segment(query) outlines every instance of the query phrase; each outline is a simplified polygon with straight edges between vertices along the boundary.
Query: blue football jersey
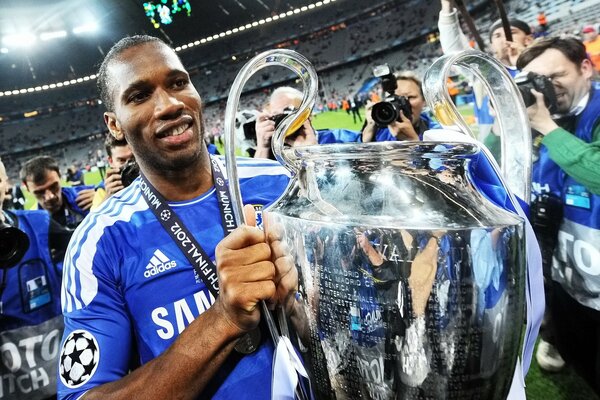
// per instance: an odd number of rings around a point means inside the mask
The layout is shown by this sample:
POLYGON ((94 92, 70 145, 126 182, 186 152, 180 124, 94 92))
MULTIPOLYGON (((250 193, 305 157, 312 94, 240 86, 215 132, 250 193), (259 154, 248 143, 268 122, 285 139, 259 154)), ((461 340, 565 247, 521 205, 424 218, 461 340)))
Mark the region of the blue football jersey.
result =
MULTIPOLYGON (((132 353, 143 365, 164 352, 193 320, 209 308, 216 301, 182 252, 161 225, 144 200, 138 179, 128 187, 110 198, 84 220, 74 234, 66 254, 63 273, 62 302, 65 326, 59 363, 58 393, 60 399, 75 399, 93 387, 123 378, 131 367, 132 353)), ((270 398, 273 349, 267 339, 254 354, 243 357, 232 354, 214 377, 202 396, 223 399, 270 398)), ((243 202, 254 205, 260 219, 262 207, 274 201, 284 190, 289 180, 287 172, 280 164, 271 161, 240 158, 237 163, 243 202)), ((172 209, 187 226, 210 258, 214 261, 216 247, 224 235, 215 187, 200 196, 186 201, 169 203, 172 209)))

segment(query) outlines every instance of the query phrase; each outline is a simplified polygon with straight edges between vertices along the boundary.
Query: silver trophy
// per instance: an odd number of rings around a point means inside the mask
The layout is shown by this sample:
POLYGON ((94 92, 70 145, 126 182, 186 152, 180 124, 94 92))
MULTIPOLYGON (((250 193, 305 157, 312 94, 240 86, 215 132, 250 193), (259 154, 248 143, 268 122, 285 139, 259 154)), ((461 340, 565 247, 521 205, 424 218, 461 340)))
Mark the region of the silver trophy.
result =
MULTIPOLYGON (((273 138, 273 154, 291 171, 292 179, 285 193, 263 213, 266 233, 277 235, 287 244, 299 274, 297 299, 303 314, 292 316, 291 338, 296 344, 308 372, 315 399, 504 399, 508 393, 521 347, 526 263, 524 220, 492 203, 477 190, 466 167, 481 148, 465 142, 401 142, 361 143, 283 148, 284 134, 300 126, 310 114, 317 91, 316 71, 304 57, 289 50, 274 50, 258 55, 245 66, 233 85, 226 110, 227 167, 237 215, 242 214, 235 164, 233 123, 242 87, 253 73, 270 65, 285 66, 298 74, 304 84, 305 97, 300 108, 285 119, 273 138)), ((503 66, 482 53, 471 51, 441 58, 430 67, 423 85, 428 103, 442 125, 468 129, 450 100, 444 84, 450 68, 458 64, 486 81, 499 116, 504 146, 503 167, 511 173, 506 182, 515 193, 527 199, 530 161, 519 152, 509 152, 507 143, 529 149, 529 126, 518 92, 503 66)))

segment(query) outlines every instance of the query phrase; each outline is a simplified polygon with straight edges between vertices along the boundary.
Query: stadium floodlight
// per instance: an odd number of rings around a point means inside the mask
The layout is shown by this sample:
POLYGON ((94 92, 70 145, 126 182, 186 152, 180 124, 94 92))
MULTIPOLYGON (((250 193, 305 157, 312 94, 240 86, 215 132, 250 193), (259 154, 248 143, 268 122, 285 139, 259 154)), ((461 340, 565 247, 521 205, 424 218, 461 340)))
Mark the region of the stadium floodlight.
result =
POLYGON ((27 47, 31 46, 36 43, 37 40, 35 35, 26 33, 22 34, 17 34, 7 35, 2 38, 2 42, 5 46, 10 47, 27 47))
POLYGON ((61 30, 59 31, 49 32, 45 32, 40 34, 40 38, 43 42, 44 41, 50 40, 58 38, 63 38, 67 36, 67 32, 65 30, 61 30))
POLYGON ((82 25, 73 28, 73 33, 76 34, 80 34, 84 33, 93 32, 97 30, 98 26, 94 23, 90 23, 82 25))

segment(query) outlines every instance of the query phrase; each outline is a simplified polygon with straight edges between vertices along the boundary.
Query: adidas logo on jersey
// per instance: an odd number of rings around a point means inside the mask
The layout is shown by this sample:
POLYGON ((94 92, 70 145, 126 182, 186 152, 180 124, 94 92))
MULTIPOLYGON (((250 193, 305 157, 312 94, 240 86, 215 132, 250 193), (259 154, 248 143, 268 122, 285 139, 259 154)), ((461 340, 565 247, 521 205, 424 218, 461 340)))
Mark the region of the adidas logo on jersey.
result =
POLYGON ((176 267, 177 263, 171 260, 163 253, 157 249, 146 267, 144 274, 145 278, 149 278, 163 272, 176 267))

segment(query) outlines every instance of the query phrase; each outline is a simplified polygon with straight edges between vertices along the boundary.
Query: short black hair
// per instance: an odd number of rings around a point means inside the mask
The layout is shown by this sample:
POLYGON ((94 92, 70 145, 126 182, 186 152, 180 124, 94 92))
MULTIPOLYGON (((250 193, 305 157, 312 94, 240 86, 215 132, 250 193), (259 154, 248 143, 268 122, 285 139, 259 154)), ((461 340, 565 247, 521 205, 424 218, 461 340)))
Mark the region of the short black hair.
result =
POLYGON ((112 157, 112 149, 116 147, 120 147, 128 145, 128 143, 125 138, 121 139, 117 139, 110 133, 109 132, 106 136, 104 144, 105 146, 106 152, 109 157, 112 157))
POLYGON ((170 47, 162 40, 156 37, 148 35, 135 35, 123 38, 113 45, 103 60, 99 68, 97 75, 97 85, 101 99, 107 111, 113 111, 114 105, 107 72, 109 64, 127 49, 147 43, 160 43, 170 47))
POLYGON ((578 67, 580 67, 583 61, 588 58, 585 47, 582 41, 573 37, 548 37, 539 39, 525 49, 518 58, 516 66, 520 71, 524 68, 548 49, 555 49, 561 52, 568 59, 578 67))
POLYGON ((26 184, 27 180, 30 180, 34 182, 40 182, 44 180, 48 171, 56 171, 60 178, 60 174, 59 165, 55 159, 49 156, 38 156, 27 161, 23 166, 20 172, 20 178, 22 182, 26 184))

